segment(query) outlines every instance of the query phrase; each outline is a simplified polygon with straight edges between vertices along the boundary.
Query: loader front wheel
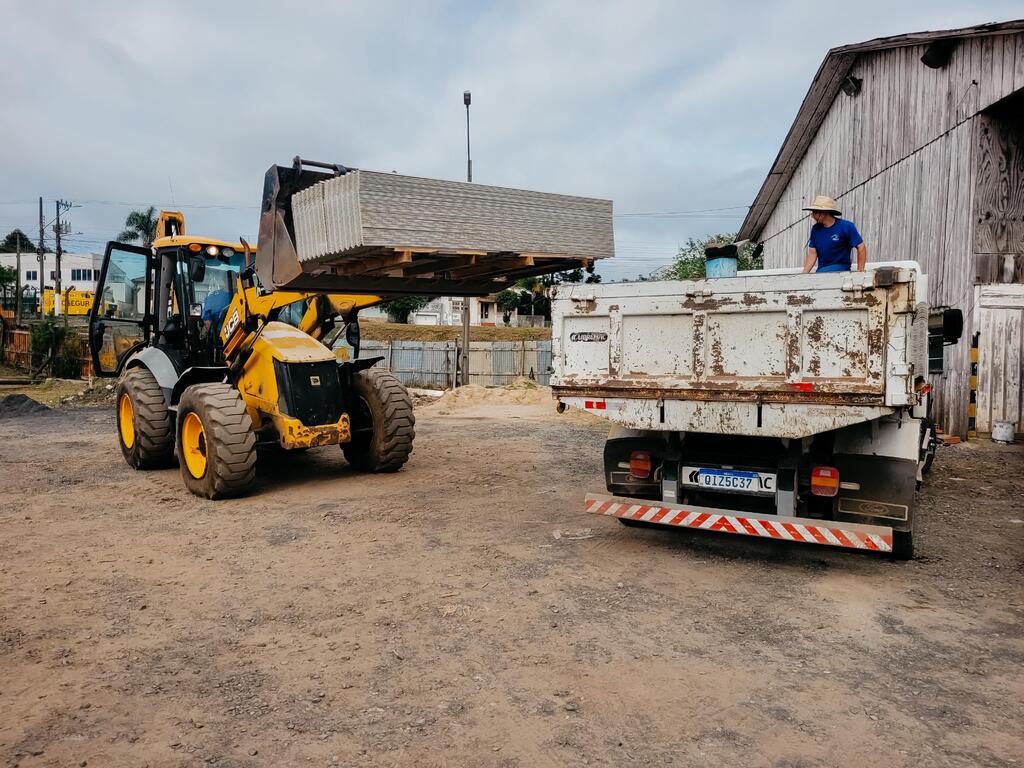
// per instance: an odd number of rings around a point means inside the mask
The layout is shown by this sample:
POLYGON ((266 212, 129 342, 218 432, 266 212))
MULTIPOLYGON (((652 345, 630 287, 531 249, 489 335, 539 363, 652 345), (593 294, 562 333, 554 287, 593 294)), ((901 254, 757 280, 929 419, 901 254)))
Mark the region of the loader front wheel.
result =
POLYGON ((213 383, 192 386, 186 389, 179 403, 177 419, 177 450, 182 476, 186 487, 195 495, 213 499, 219 499, 242 495, 251 487, 255 479, 256 440, 251 419, 237 390, 228 384, 213 383))
POLYGON ((353 430, 353 440, 341 446, 346 459, 357 470, 372 472, 395 472, 405 464, 413 448, 415 418, 408 392, 398 379, 390 372, 374 369, 368 369, 353 375, 354 399, 357 405, 350 417, 353 430))
POLYGON ((119 381, 115 390, 119 444, 123 455, 128 464, 136 469, 144 470, 168 466, 173 463, 174 434, 171 414, 165 402, 162 391, 153 374, 147 368, 137 367, 126 371, 119 381))

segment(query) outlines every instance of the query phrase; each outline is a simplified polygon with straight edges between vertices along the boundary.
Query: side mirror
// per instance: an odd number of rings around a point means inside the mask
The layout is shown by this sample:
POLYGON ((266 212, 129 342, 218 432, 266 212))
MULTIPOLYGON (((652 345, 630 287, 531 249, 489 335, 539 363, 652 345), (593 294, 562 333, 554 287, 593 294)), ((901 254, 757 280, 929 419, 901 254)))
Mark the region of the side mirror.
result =
POLYGON ((188 270, 189 276, 192 282, 201 282, 205 279, 206 264, 206 260, 204 256, 200 255, 194 255, 189 257, 188 270))
POLYGON ((943 311, 942 322, 942 330, 944 342, 950 344, 956 343, 961 337, 963 333, 964 320, 962 310, 958 309, 948 309, 943 311))
POLYGON ((360 329, 357 321, 352 321, 347 324, 345 334, 346 342, 358 353, 360 342, 360 329))

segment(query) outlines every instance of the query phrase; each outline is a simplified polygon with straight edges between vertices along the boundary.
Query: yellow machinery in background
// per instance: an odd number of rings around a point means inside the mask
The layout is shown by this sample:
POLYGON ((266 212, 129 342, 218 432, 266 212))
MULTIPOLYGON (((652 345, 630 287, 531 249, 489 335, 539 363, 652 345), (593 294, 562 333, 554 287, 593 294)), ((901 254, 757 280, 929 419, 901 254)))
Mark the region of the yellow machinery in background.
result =
MULTIPOLYGON (((72 316, 84 316, 89 314, 94 304, 95 292, 87 290, 80 291, 69 288, 61 292, 60 313, 72 316)), ((54 314, 55 308, 55 289, 46 288, 43 295, 44 314, 54 314)))

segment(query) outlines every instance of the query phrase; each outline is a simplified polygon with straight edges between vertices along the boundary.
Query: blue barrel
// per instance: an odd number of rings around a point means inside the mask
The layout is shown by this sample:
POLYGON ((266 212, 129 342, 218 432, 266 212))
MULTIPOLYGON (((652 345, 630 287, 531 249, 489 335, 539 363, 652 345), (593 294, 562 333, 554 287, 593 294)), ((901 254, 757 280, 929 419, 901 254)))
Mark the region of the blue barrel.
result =
POLYGON ((719 256, 721 257, 711 258, 706 260, 706 278, 712 278, 736 277, 738 270, 738 259, 734 256, 719 256))

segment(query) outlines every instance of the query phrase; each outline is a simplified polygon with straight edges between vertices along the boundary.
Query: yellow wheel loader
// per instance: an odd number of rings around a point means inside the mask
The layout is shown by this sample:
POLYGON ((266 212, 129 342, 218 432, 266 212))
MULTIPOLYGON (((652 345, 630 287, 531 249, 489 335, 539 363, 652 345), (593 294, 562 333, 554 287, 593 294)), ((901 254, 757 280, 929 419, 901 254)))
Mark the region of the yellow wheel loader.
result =
POLYGON ((495 213, 495 194, 504 200, 509 190, 472 185, 463 190, 478 202, 462 203, 460 225, 487 248, 472 251, 452 243, 466 241, 434 226, 447 212, 418 197, 419 209, 409 209, 411 186, 384 202, 372 189, 357 210, 336 203, 336 179, 358 169, 295 158, 291 167, 272 165, 265 175, 257 246, 188 235, 180 212, 162 212, 151 249, 109 242, 90 315, 90 345, 97 374, 120 377, 116 388, 118 433, 122 451, 129 465, 142 470, 178 462, 186 486, 197 495, 220 498, 244 493, 254 482, 257 447, 274 445, 287 450, 339 444, 350 466, 369 472, 394 472, 405 464, 413 448, 414 420, 409 394, 392 374, 372 367, 383 358, 359 359, 359 310, 394 295, 486 296, 508 286, 514 279, 590 266, 592 258, 573 254, 584 241, 601 253, 611 248, 611 202, 553 196, 531 203, 534 216, 546 222, 545 236, 535 237, 530 222, 495 213), (358 242, 310 253, 297 247, 299 230, 315 240, 360 222, 364 206, 378 230, 415 240, 432 232, 433 246, 359 236, 358 242), (568 221, 575 221, 575 234, 543 252, 525 252, 527 246, 555 242, 568 221), (489 238, 476 232, 479 216, 494 218, 489 238), (319 204, 316 193, 302 194, 322 183, 319 204), (301 208, 297 229, 293 198, 301 208), (390 209, 395 221, 379 216, 390 209))
POLYGON ((244 494, 255 481, 257 447, 274 446, 288 450, 339 444, 350 465, 366 472, 395 472, 405 464, 413 448, 415 422, 409 394, 393 374, 371 367, 382 358, 359 359, 358 309, 379 303, 380 296, 267 290, 261 283, 255 269, 255 252, 244 242, 229 242, 186 234, 183 215, 164 211, 158 221, 158 236, 150 249, 114 242, 108 243, 90 320, 90 345, 97 374, 117 377, 116 408, 119 442, 126 462, 138 469, 165 467, 177 460, 186 487, 196 495, 216 499, 244 494))

